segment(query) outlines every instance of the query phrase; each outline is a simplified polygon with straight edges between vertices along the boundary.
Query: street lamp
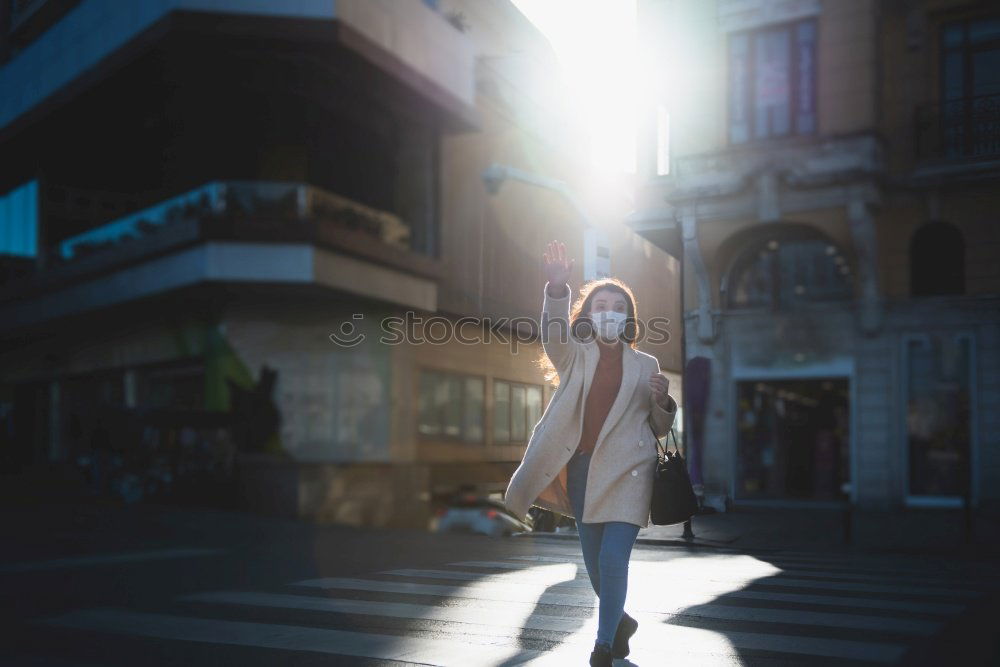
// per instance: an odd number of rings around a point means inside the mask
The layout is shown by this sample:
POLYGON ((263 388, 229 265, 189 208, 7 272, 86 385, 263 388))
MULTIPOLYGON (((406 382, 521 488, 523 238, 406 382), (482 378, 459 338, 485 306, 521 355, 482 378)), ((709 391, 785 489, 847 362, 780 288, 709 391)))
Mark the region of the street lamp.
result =
POLYGON ((497 195, 503 184, 508 180, 515 181, 557 193, 573 208, 584 233, 584 281, 610 276, 610 248, 606 233, 594 225, 572 190, 565 182, 546 177, 511 166, 493 163, 482 172, 482 178, 487 191, 492 195, 497 195))
MULTIPOLYGON (((654 209, 634 212, 626 217, 626 224, 636 232, 662 249, 678 261, 680 326, 681 340, 681 358, 680 377, 683 396, 681 403, 687 405, 688 386, 685 380, 688 364, 684 314, 685 276, 685 255, 681 230, 682 226, 677 210, 672 207, 654 209)), ((689 428, 690 420, 688 410, 683 409, 681 415, 681 427, 684 443, 684 455, 690 471, 692 464, 692 433, 689 428)), ((683 538, 687 540, 695 539, 690 518, 683 526, 683 538)), ((699 498, 699 507, 704 493, 699 488, 702 479, 698 478, 698 483, 695 487, 699 498)), ((696 467, 699 476, 701 467, 696 467)))

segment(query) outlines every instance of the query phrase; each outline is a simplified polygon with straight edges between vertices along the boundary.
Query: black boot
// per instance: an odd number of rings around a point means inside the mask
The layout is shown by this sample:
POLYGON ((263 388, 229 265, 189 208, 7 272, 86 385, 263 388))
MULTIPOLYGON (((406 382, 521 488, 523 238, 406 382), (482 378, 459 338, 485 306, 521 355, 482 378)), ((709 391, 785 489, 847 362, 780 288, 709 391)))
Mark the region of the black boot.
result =
POLYGON ((618 625, 614 639, 611 653, 613 658, 623 658, 630 654, 629 640, 636 631, 639 623, 625 612, 622 617, 618 625))
POLYGON ((599 643, 595 643, 595 646, 591 654, 589 663, 591 667, 612 667, 612 655, 607 646, 599 643))

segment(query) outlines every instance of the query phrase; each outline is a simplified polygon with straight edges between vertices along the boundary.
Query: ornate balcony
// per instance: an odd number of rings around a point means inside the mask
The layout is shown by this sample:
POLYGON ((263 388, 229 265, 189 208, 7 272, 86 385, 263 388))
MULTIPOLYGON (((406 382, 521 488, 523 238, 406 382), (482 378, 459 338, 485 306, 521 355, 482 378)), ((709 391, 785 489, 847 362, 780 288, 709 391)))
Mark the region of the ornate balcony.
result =
POLYGON ((921 160, 948 160, 990 158, 1000 157, 1000 95, 982 95, 920 106, 916 112, 916 157, 921 160))

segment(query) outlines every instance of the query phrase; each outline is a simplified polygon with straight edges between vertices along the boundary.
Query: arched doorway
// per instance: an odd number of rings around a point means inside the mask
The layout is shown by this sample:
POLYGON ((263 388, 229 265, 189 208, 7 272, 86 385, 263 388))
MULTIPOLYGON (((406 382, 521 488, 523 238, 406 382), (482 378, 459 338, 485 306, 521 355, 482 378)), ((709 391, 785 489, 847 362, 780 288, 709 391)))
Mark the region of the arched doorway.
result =
POLYGON ((819 233, 797 225, 777 229, 769 234, 757 234, 747 239, 735 255, 721 281, 722 303, 725 309, 758 308, 776 310, 793 309, 802 304, 826 301, 847 301, 853 297, 853 270, 847 252, 819 233))
POLYGON ((792 224, 762 227, 730 240, 728 264, 719 284, 730 346, 735 446, 734 452, 733 497, 738 502, 784 502, 837 503, 845 499, 845 484, 851 480, 851 397, 854 369, 849 345, 851 308, 856 293, 851 253, 814 228, 792 224))

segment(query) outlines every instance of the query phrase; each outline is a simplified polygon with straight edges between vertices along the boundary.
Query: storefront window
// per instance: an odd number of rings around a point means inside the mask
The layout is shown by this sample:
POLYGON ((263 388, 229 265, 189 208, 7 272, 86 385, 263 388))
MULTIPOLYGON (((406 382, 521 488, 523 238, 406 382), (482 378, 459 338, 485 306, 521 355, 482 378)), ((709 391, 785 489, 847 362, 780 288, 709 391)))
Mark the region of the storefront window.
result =
POLYGON ((969 473, 971 436, 970 429, 971 340, 968 336, 931 334, 910 339, 906 345, 907 394, 906 411, 906 427, 909 457, 909 496, 962 496, 969 487, 969 473))
POLYGON ((737 496, 741 498, 822 500, 831 501, 842 499, 841 485, 849 479, 849 445, 848 381, 842 378, 739 382, 738 388, 738 463, 737 496))

